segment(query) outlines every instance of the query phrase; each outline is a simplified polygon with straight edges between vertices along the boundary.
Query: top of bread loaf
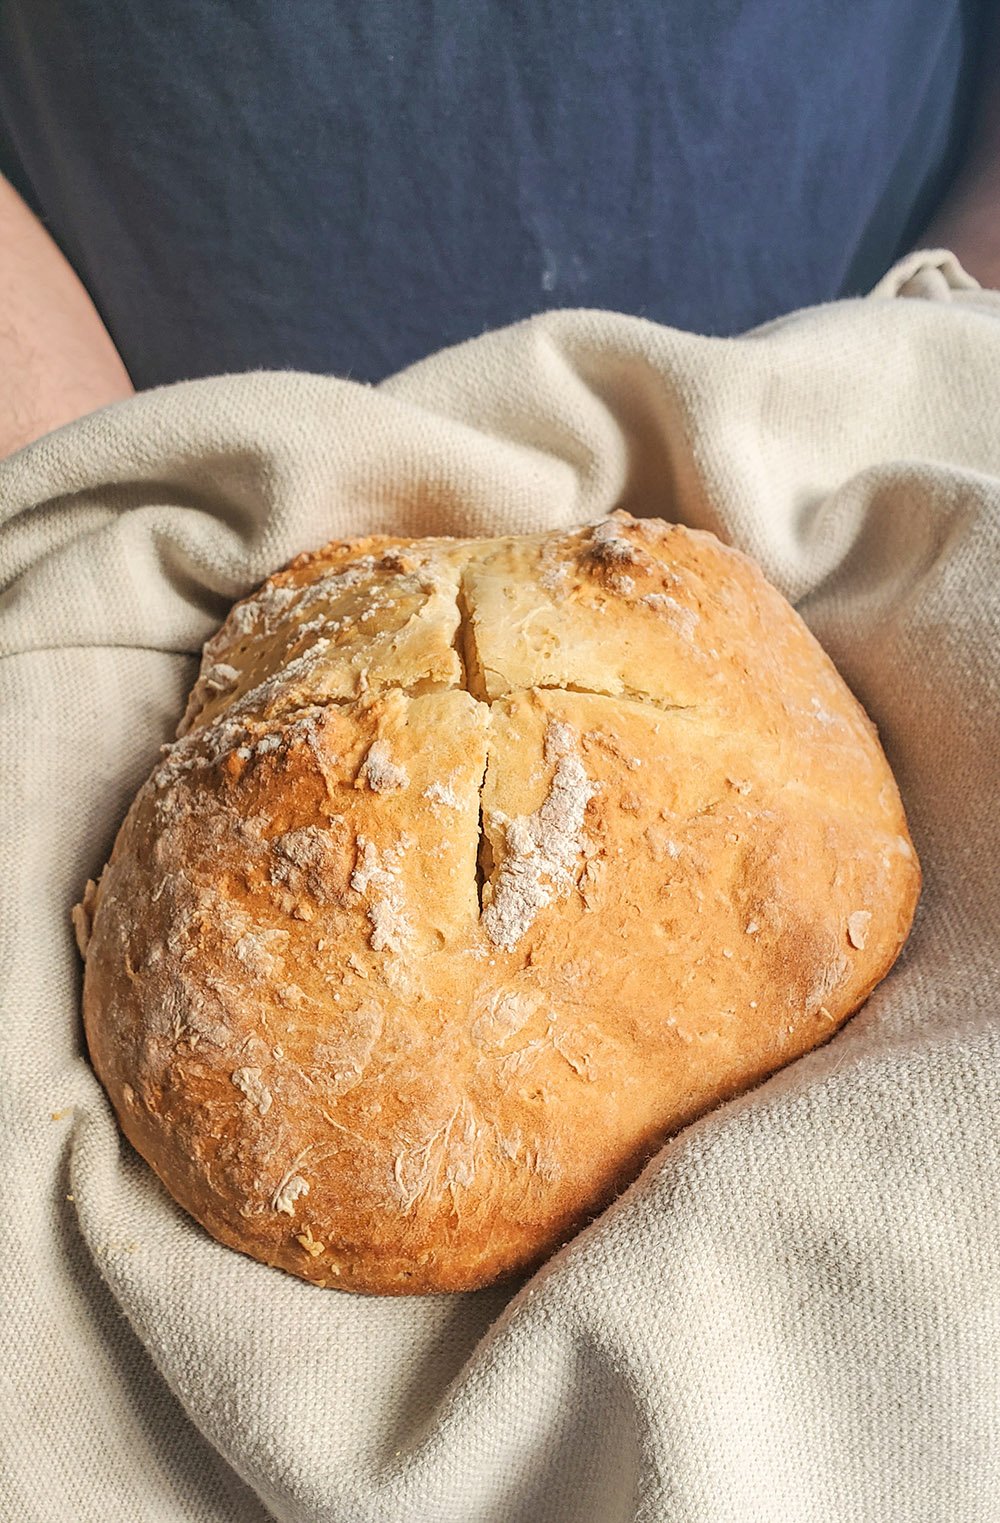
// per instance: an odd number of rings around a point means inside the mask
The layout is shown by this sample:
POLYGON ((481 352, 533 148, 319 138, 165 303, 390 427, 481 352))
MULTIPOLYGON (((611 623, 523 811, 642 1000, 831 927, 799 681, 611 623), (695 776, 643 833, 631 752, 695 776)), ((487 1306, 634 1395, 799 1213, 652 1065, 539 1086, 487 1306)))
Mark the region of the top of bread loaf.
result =
POLYGON ((183 1205, 223 1242, 324 1285, 381 1293, 469 1288, 533 1265, 603 1207, 671 1132, 825 1039, 857 1007, 895 959, 912 918, 920 877, 896 788, 872 726, 804 624, 747 558, 709 535, 620 512, 576 530, 483 540, 361 538, 303 555, 235 608, 207 648, 180 731, 131 808, 105 873, 76 915, 87 962, 84 1005, 89 1049, 128 1136, 183 1205))

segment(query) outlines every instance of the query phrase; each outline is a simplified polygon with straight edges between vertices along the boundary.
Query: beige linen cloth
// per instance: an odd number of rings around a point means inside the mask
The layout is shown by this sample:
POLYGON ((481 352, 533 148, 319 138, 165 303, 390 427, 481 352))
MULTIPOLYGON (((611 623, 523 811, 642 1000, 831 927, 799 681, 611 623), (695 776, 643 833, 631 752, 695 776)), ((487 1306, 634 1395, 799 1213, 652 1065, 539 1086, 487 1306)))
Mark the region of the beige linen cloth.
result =
POLYGON ((0 466, 2 683, 0 1276, 3 1520, 98 1523, 614 1523, 854 1523, 977 1523, 1000 1518, 1000 723, 1000 296, 983 293, 944 252, 911 255, 869 297, 794 314, 738 339, 710 340, 606 312, 556 311, 433 357, 376 389, 304 374, 261 373, 173 385, 98 412, 50 435, 0 466), (915 928, 900 963, 856 1018, 826 1046, 676 1137, 616 1204, 527 1283, 465 1295, 390 1300, 317 1290, 219 1246, 181 1212, 121 1137, 83 1049, 70 905, 103 863, 124 810, 180 715, 199 649, 233 600, 302 548, 368 529, 416 535, 515 532, 591 521, 617 504, 715 531, 748 551, 798 607, 878 724, 903 794, 927 881, 915 928))

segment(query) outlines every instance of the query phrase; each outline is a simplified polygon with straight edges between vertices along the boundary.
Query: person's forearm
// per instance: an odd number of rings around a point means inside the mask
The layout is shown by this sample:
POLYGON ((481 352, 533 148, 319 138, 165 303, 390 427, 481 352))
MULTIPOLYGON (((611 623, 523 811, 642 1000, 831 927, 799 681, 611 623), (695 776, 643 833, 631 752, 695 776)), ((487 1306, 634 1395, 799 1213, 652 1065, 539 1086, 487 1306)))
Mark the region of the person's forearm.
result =
POLYGON ((968 151, 956 179, 919 240, 921 247, 946 247, 953 251, 967 271, 985 287, 1000 288, 1000 12, 993 16, 984 42, 978 93, 968 151))
POLYGON ((6 181, 0 179, 0 457, 6 456, 50 430, 100 406, 129 396, 133 389, 124 366, 86 290, 43 226, 6 181))

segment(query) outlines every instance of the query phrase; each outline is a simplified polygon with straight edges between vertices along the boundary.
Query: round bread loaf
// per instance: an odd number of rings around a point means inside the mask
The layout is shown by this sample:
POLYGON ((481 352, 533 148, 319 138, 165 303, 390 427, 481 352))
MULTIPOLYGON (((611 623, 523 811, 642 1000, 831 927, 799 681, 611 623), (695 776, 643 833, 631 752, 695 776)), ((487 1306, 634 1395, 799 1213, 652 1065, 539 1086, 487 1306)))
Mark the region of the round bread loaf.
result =
POLYGON ((381 1294, 471 1289, 533 1266, 602 1210, 671 1133, 830 1037, 890 968, 911 924, 921 876, 893 779, 871 724, 801 620, 748 559, 713 536, 621 512, 577 530, 484 540, 361 538, 304 555, 237 606, 209 645, 179 733, 129 810, 105 872, 74 912, 86 969, 83 1011, 91 1056, 127 1136, 178 1202, 221 1242, 320 1285, 381 1294))

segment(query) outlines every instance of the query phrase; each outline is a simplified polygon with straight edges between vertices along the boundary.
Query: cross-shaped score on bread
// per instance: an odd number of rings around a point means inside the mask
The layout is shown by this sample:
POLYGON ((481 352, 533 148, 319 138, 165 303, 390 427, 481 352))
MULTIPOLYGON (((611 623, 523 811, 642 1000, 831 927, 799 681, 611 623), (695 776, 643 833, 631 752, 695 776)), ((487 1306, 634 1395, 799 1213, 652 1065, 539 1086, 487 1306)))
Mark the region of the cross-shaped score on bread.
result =
POLYGON ((128 1136, 180 1202, 221 1241, 320 1284, 384 1294, 472 1288, 533 1266, 599 1212, 670 1134, 830 1036, 890 968, 910 926, 920 878, 898 794, 873 727, 803 623, 748 559, 706 534, 619 512, 582 529, 489 540, 371 538, 333 544, 299 559, 235 609, 207 647, 181 730, 133 805, 104 874, 76 915, 87 962, 84 1011, 91 1054, 128 1136))

